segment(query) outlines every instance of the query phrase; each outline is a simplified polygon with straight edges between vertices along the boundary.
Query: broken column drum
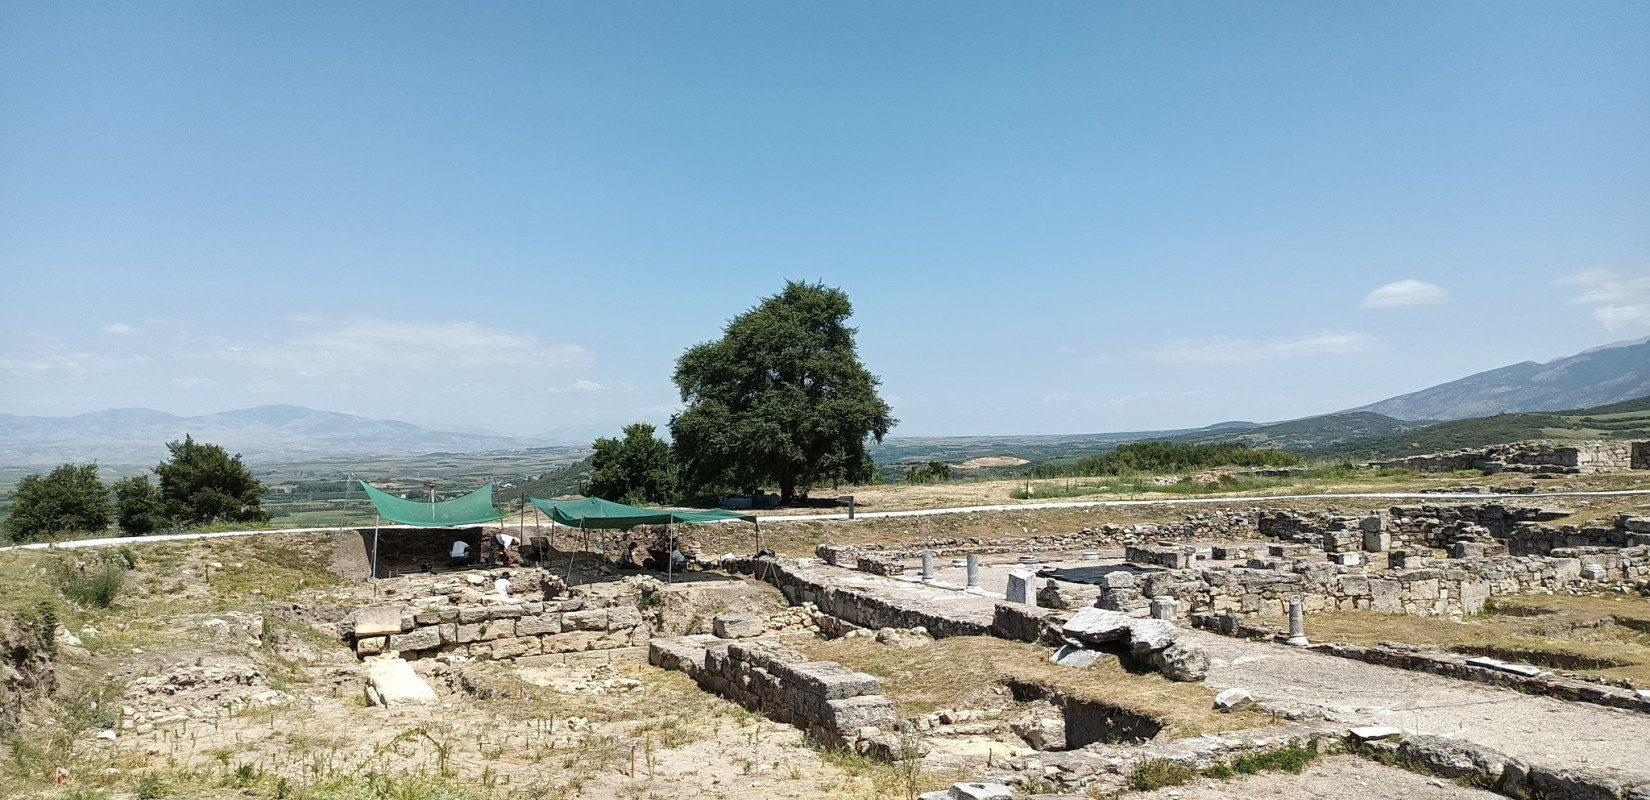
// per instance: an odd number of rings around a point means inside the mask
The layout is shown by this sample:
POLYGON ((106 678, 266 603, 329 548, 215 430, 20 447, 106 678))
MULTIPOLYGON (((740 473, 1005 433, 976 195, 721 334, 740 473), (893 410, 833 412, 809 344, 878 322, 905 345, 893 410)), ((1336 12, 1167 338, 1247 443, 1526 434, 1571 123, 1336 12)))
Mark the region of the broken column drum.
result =
POLYGON ((979 559, 977 554, 971 553, 967 555, 966 569, 967 579, 967 588, 976 589, 980 587, 978 570, 979 564, 979 559))
POLYGON ((1292 646, 1307 646, 1309 642, 1304 633, 1304 611, 1302 598, 1297 595, 1290 599, 1289 614, 1289 637, 1285 643, 1292 646))
POLYGON ((1177 601, 1173 596, 1163 595, 1153 597, 1151 601, 1151 615, 1154 619, 1174 621, 1176 615, 1177 601))
POLYGON ((932 550, 924 550, 922 553, 922 571, 921 576, 923 581, 932 581, 934 578, 934 564, 935 552, 932 550))

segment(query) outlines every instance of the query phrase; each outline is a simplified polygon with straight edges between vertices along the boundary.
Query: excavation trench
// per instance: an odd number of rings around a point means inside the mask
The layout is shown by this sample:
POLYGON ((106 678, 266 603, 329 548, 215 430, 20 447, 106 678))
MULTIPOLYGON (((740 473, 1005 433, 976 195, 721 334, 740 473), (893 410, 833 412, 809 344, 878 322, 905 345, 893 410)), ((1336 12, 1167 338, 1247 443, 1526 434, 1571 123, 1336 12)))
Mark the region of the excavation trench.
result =
POLYGON ((1139 744, 1155 738, 1164 728, 1163 721, 1144 713, 1095 699, 1075 697, 1040 683, 1009 678, 1005 682, 1015 700, 1020 703, 1047 702, 1059 709, 1065 726, 1065 750, 1072 750, 1096 743, 1119 744, 1139 744))

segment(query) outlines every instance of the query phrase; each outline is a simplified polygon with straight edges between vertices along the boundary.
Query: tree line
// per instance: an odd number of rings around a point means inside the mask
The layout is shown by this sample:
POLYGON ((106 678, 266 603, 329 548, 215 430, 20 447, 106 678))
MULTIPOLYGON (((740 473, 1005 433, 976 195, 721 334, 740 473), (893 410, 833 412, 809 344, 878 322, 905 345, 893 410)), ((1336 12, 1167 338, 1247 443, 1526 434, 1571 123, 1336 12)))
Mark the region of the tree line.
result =
POLYGON ((15 488, 11 511, 0 527, 13 543, 66 533, 98 533, 117 523, 123 535, 141 536, 165 529, 196 527, 220 522, 247 523, 268 521, 268 512, 260 506, 264 486, 249 473, 238 454, 232 456, 220 445, 196 442, 187 434, 184 440, 167 444, 170 457, 153 468, 155 484, 145 474, 124 478, 107 487, 99 477, 97 464, 64 464, 43 475, 36 473, 23 477, 15 488))
POLYGON ((1225 466, 1250 467, 1283 467, 1300 465, 1304 461, 1299 455, 1281 450, 1255 448, 1243 443, 1231 442, 1196 444, 1161 441, 1121 443, 1117 448, 1101 456, 1087 456, 1068 466, 1053 464, 1035 465, 1027 470, 1027 475, 1034 478, 1091 477, 1137 473, 1171 473, 1225 466))

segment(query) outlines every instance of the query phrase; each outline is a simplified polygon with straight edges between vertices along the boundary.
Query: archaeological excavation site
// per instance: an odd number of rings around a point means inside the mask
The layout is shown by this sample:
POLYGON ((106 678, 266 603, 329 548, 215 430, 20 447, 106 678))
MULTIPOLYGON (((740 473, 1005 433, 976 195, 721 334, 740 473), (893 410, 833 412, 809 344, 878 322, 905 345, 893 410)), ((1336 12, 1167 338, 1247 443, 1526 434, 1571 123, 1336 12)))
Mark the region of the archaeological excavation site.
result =
POLYGON ((766 798, 1236 797, 1240 796, 1650 798, 1650 518, 1569 497, 1504 495, 1432 497, 1396 505, 1268 502, 953 514, 943 523, 854 520, 764 523, 760 549, 749 527, 705 526, 682 534, 687 564, 661 572, 620 566, 615 556, 645 530, 582 532, 517 519, 492 527, 381 531, 338 530, 5 553, 9 597, 3 721, 13 735, 6 770, 13 796, 363 798, 766 798), (436 564, 456 539, 483 545, 499 529, 537 540, 520 563, 436 564), (105 608, 89 599, 53 616, 39 587, 84 585, 86 577, 113 576, 121 591, 105 608))

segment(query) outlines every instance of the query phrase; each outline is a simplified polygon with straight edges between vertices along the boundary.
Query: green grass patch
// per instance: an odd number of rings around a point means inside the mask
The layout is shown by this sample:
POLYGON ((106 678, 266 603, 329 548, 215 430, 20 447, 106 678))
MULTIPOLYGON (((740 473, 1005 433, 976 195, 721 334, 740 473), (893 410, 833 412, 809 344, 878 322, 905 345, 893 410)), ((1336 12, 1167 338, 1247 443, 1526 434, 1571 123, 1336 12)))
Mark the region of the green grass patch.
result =
POLYGON ((1199 776, 1199 772, 1191 766, 1163 759, 1153 759, 1140 763, 1130 775, 1128 788, 1137 791, 1149 791, 1161 788, 1183 785, 1191 782, 1199 776))

